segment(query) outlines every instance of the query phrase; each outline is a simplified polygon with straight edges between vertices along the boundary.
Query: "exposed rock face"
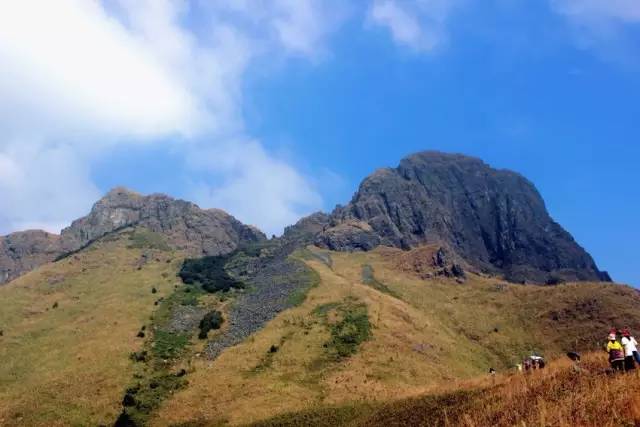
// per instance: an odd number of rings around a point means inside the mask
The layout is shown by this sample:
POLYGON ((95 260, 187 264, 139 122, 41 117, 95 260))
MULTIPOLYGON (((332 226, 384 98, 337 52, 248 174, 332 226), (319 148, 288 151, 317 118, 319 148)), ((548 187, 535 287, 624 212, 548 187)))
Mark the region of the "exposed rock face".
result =
MULTIPOLYGON (((403 159, 398 168, 378 170, 362 182, 358 191, 347 206, 336 208, 331 217, 331 222, 336 225, 324 231, 316 238, 319 243, 337 250, 368 249, 362 243, 362 235, 353 231, 351 224, 368 224, 383 245, 408 248, 431 243, 442 244, 466 261, 474 269, 485 272, 503 274, 511 281, 546 283, 552 276, 568 280, 608 280, 608 274, 599 271, 590 255, 574 241, 571 235, 550 218, 543 201, 533 184, 520 175, 510 171, 493 169, 478 159, 464 156, 431 152, 422 152, 403 159)), ((367 242, 372 244, 376 241, 366 230, 367 242)), ((365 227, 358 226, 364 233, 365 227)))
POLYGON ((321 212, 317 212, 299 220, 296 224, 286 227, 283 234, 282 239, 291 240, 297 240, 307 244, 312 243, 315 237, 326 229, 327 229, 330 223, 330 217, 328 214, 321 212))
POLYGON ((32 230, 28 231, 18 232, 0 237, 0 284, 10 281, 22 274, 23 272, 28 271, 44 263, 54 260, 61 253, 61 247, 60 236, 42 231, 38 230, 32 230))
POLYGON ((320 247, 332 250, 346 250, 348 251, 361 250, 367 251, 373 249, 381 243, 381 238, 367 222, 353 219, 345 219, 319 234, 315 240, 315 244, 320 247))
POLYGON ((174 199, 165 195, 158 194, 143 196, 123 188, 116 188, 95 204, 89 215, 75 221, 61 233, 63 249, 67 252, 76 250, 109 233, 128 226, 142 226, 152 231, 164 234, 175 248, 185 250, 194 256, 225 254, 236 249, 239 243, 266 239, 265 235, 254 227, 246 226, 224 211, 217 209, 203 210, 193 203, 174 199))
POLYGON ((16 233, 0 238, 0 285, 42 264, 53 260, 59 256, 80 249, 107 234, 123 228, 140 226, 165 235, 168 241, 174 248, 184 250, 192 256, 217 255, 231 252, 244 242, 260 241, 266 239, 265 235, 255 228, 243 224, 230 215, 219 209, 204 210, 192 203, 157 194, 144 196, 122 188, 116 188, 95 204, 88 216, 75 221, 58 236, 40 231, 32 231, 16 233))

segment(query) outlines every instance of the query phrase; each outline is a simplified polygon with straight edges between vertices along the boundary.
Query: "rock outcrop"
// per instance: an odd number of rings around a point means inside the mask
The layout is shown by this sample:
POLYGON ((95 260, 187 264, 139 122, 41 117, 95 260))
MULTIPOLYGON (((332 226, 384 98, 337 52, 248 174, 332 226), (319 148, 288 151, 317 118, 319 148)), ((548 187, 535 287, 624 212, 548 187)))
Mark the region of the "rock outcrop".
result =
POLYGON ((590 255, 574 241, 571 235, 549 216, 542 198, 532 183, 515 172, 493 169, 478 159, 461 155, 432 152, 423 152, 404 158, 398 167, 378 170, 363 181, 350 203, 346 206, 337 208, 331 215, 332 226, 321 233, 316 240, 321 246, 339 250, 369 249, 378 240, 379 244, 408 249, 425 244, 440 244, 462 258, 476 271, 503 275, 511 281, 545 283, 551 280, 588 281, 610 280, 607 274, 599 271, 590 255))
POLYGON ((367 222, 354 219, 346 219, 336 223, 331 227, 326 229, 315 238, 314 243, 320 247, 332 250, 345 250, 350 251, 361 250, 368 251, 378 246, 381 242, 381 238, 367 222))
POLYGON ((40 231, 19 232, 0 238, 0 285, 44 263, 49 262, 62 255, 79 250, 96 240, 110 233, 129 227, 143 227, 166 236, 169 243, 175 249, 183 250, 191 256, 216 255, 228 253, 236 249, 242 243, 260 241, 266 239, 265 235, 255 228, 243 224, 232 216, 219 209, 202 209, 192 203, 159 194, 144 196, 123 188, 115 188, 96 203, 88 215, 73 222, 70 227, 63 229, 60 236, 40 231))
POLYGON ((27 271, 47 262, 53 261, 61 252, 61 245, 60 236, 43 231, 37 230, 31 230, 14 233, 0 237, 0 284, 10 281, 27 271))
POLYGON ((61 232, 62 245, 65 252, 74 251, 107 234, 126 227, 140 226, 165 235, 174 248, 186 251, 193 256, 216 255, 228 253, 236 249, 239 243, 265 240, 266 236, 254 227, 245 225, 220 209, 201 209, 195 204, 160 194, 144 196, 122 188, 115 188, 94 205, 89 215, 75 221, 61 232))

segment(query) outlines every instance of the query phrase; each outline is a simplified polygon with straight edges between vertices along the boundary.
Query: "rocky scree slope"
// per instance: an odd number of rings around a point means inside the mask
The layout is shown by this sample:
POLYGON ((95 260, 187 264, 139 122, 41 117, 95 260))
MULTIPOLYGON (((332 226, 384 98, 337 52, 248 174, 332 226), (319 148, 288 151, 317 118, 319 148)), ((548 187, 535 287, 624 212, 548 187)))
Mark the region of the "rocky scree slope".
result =
POLYGON ((232 216, 219 209, 202 209, 192 203, 159 194, 144 196, 123 188, 114 188, 95 204, 88 215, 75 221, 58 236, 41 231, 31 231, 15 233, 0 238, 0 284, 7 282, 40 265, 83 248, 105 235, 127 227, 143 227, 166 236, 169 244, 175 249, 183 250, 191 256, 218 255, 229 253, 236 249, 241 243, 263 241, 267 237, 256 228, 242 224, 232 216))
POLYGON ((324 229, 316 238, 316 245, 335 250, 369 250, 379 245, 385 245, 407 249, 424 244, 439 243, 464 260, 473 270, 493 274, 503 274, 509 281, 520 282, 553 283, 560 281, 611 281, 607 273, 599 271, 591 256, 575 242, 572 236, 551 218, 540 195, 532 183, 513 171, 493 169, 478 159, 461 155, 426 151, 403 158, 398 167, 378 170, 364 180, 349 204, 337 208, 331 215, 324 229))

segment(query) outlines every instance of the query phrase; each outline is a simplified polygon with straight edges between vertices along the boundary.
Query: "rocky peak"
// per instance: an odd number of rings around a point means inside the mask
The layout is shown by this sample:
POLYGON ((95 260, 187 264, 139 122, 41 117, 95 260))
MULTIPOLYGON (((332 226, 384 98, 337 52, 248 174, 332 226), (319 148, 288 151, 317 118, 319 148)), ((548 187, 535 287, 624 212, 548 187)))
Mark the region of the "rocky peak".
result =
POLYGON ((244 242, 258 241, 266 239, 265 235, 257 229, 243 224, 232 216, 219 209, 211 209, 205 210, 192 203, 172 198, 162 194, 142 195, 122 187, 117 187, 107 193, 103 198, 96 202, 87 216, 76 220, 58 236, 40 231, 16 233, 0 238, 0 284, 12 279, 42 264, 53 260, 61 255, 75 251, 108 234, 127 227, 143 227, 166 236, 169 243, 175 248, 184 251, 192 256, 217 255, 231 252, 244 242))
POLYGON ((63 230, 61 235, 64 249, 68 251, 77 250, 96 239, 125 227, 141 226, 166 235, 173 246, 186 251, 194 256, 205 255, 216 255, 233 251, 241 241, 256 241, 265 239, 264 234, 255 228, 243 224, 227 213, 219 209, 202 209, 193 203, 172 198, 162 194, 155 194, 144 196, 121 187, 112 190, 94 205, 89 215, 73 222, 70 227, 63 230))
POLYGON ((394 169, 380 169, 365 179, 348 205, 332 212, 331 221, 335 226, 324 231, 317 239, 323 246, 346 250, 362 249, 363 231, 367 242, 373 242, 377 235, 380 244, 410 249, 425 244, 440 244, 448 248, 477 271, 504 275, 510 280, 520 282, 529 281, 546 283, 557 278, 564 280, 607 280, 608 276, 598 270, 593 260, 560 225, 552 220, 539 193, 531 182, 515 172, 494 169, 478 159, 462 155, 427 151, 408 156, 394 169), (362 227, 353 228, 354 222, 369 224, 372 234, 362 227))

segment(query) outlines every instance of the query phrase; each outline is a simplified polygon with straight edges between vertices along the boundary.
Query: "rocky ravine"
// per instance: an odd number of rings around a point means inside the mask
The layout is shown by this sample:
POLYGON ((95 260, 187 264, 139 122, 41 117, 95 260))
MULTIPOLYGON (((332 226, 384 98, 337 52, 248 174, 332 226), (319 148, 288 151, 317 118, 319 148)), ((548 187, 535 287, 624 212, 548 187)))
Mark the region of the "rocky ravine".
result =
POLYGON ((260 241, 266 239, 265 235, 255 228, 243 224, 227 213, 218 209, 202 209, 192 203, 159 194, 144 196, 123 188, 115 188, 95 204, 88 215, 73 222, 70 227, 63 229, 60 236, 40 231, 31 231, 14 233, 0 238, 0 284, 7 282, 44 263, 49 262, 64 254, 78 250, 109 233, 131 226, 140 226, 165 235, 169 243, 176 249, 185 250, 190 256, 219 255, 229 253, 237 248, 240 243, 260 241))
POLYGON ((532 183, 513 171, 493 169, 478 159, 461 155, 435 152, 422 152, 404 158, 396 169, 380 169, 365 179, 348 205, 336 208, 323 231, 316 237, 316 243, 320 246, 336 250, 368 250, 379 245, 409 248, 430 243, 439 243, 463 259, 472 269, 493 274, 502 274, 511 281, 545 283, 559 280, 582 281, 610 281, 608 274, 599 271, 591 256, 575 242, 571 235, 551 218, 540 195, 532 183))

